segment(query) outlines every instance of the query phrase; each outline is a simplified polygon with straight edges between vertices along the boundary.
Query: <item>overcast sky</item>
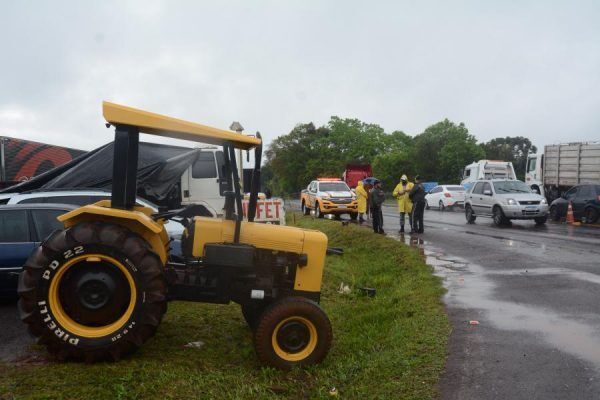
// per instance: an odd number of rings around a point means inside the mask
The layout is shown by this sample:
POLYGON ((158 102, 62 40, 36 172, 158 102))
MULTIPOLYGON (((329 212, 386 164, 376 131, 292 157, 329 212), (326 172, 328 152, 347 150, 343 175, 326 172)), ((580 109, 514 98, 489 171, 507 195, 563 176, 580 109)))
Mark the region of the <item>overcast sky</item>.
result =
POLYGON ((112 139, 112 132, 104 128, 100 101, 108 100, 226 129, 233 120, 239 120, 250 134, 260 129, 267 142, 302 122, 326 123, 331 115, 355 118, 381 125, 386 131, 401 130, 414 136, 442 118, 464 123, 481 142, 500 136, 528 136, 537 146, 564 141, 600 140, 600 1, 358 1, 94 1, 2 1, 0 28, 2 40, 0 70, 0 134, 90 150, 112 139))

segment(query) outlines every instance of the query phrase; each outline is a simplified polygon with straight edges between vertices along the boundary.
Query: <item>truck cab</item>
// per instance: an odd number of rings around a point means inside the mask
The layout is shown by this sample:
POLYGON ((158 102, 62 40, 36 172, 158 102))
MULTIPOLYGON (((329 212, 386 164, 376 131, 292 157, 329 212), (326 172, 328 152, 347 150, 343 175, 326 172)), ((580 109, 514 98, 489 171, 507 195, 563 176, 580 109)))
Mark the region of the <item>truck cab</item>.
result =
POLYGON ((499 160, 480 160, 478 161, 466 166, 463 173, 463 178, 461 182, 462 186, 468 189, 477 181, 483 179, 509 179, 513 180, 517 178, 512 164, 513 163, 499 160))
POLYGON ((203 147, 196 160, 183 174, 181 180, 181 200, 182 205, 197 204, 201 202, 206 202, 221 214, 224 206, 224 193, 229 190, 228 182, 224 177, 223 164, 224 166, 224 155, 222 150, 216 147, 203 147))
POLYGON ((535 192, 543 196, 545 196, 543 181, 543 154, 528 154, 526 168, 525 183, 535 192))
MULTIPOLYGON (((196 204, 208 204, 219 216, 223 215, 225 200, 225 192, 233 190, 230 183, 226 177, 224 153, 222 149, 216 146, 202 146, 197 159, 182 175, 180 187, 181 193, 181 204, 185 206, 196 204)), ((264 193, 259 193, 257 203, 255 221, 281 225, 285 225, 285 218, 284 201, 280 198, 267 198, 264 193)), ((249 200, 249 195, 243 197, 244 214, 246 219, 249 200)), ((236 162, 241 164, 242 160, 236 154, 236 162)))

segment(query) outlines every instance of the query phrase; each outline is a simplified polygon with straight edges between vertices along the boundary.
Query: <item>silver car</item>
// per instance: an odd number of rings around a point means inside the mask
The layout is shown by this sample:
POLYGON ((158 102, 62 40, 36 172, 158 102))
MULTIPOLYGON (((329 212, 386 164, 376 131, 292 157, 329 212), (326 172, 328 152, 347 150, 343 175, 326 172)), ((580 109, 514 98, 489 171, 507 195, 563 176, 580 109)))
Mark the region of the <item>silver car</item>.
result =
POLYGON ((473 223, 478 216, 491 217, 496 225, 500 226, 506 224, 512 219, 532 219, 539 225, 546 223, 548 214, 548 205, 546 199, 542 196, 533 192, 524 182, 517 180, 493 180, 483 180, 477 181, 466 195, 465 204, 465 215, 468 223, 473 223))

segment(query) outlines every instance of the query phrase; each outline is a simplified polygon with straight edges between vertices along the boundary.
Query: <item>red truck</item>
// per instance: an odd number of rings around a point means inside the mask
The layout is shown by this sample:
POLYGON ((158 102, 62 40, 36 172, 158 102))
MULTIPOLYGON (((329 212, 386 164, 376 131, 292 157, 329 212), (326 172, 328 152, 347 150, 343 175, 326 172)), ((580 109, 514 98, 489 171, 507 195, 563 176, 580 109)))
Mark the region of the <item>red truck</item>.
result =
POLYGON ((64 164, 85 153, 85 151, 57 146, 40 143, 26 140, 0 136, 0 188, 4 188, 28 180, 53 168, 64 164))
POLYGON ((356 188, 358 181, 368 177, 372 177, 372 169, 370 164, 347 164, 344 172, 342 178, 350 188, 356 188))

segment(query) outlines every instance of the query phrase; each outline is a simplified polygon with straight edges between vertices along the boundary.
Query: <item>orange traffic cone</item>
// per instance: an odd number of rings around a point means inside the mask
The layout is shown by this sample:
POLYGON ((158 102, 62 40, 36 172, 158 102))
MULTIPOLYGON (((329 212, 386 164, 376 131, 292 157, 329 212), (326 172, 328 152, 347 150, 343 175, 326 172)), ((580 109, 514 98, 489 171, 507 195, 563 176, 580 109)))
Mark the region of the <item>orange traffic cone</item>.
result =
POLYGON ((566 221, 568 224, 572 224, 575 222, 574 219, 573 210, 571 202, 569 202, 568 205, 566 221))

